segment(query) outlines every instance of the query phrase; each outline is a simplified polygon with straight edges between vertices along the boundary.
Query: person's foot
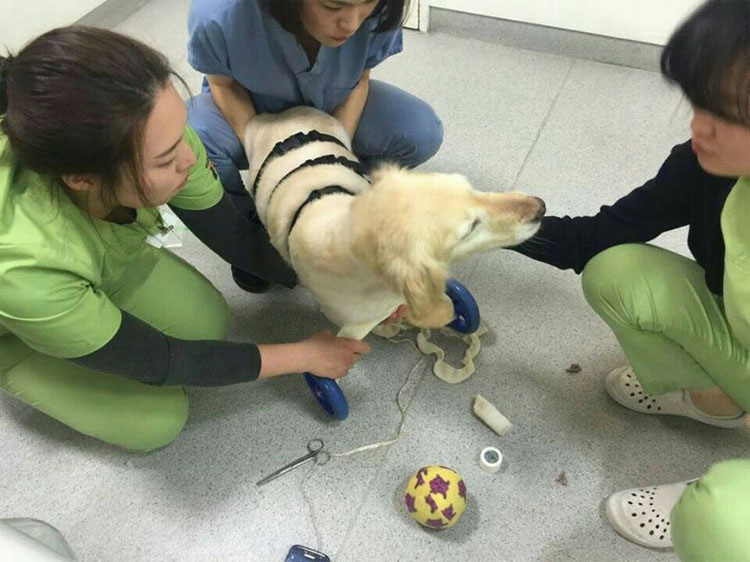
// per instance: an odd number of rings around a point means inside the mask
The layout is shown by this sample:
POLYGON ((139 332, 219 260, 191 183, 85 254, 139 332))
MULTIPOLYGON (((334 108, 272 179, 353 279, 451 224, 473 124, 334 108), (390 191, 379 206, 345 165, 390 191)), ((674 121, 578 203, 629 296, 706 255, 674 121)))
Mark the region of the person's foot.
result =
POLYGON ((672 548, 670 513, 690 481, 673 484, 631 489, 618 492, 609 497, 606 504, 606 515, 613 528, 624 538, 639 545, 652 548, 672 548))
POLYGON ((271 287, 271 282, 244 271, 233 266, 231 266, 231 274, 234 281, 240 288, 248 292, 256 294, 265 292, 271 287))
POLYGON ((719 387, 715 386, 710 388, 700 389, 688 389, 689 396, 694 406, 703 412, 715 416, 735 416, 743 412, 743 409, 719 387))
POLYGON ((659 395, 651 395, 644 392, 633 371, 630 366, 624 366, 615 369, 606 377, 605 386, 608 393, 615 401, 627 408, 641 413, 650 414, 676 415, 690 418, 711 425, 724 428, 735 428, 744 425, 745 412, 727 416, 712 415, 704 412, 694 405, 687 390, 681 390, 659 395))

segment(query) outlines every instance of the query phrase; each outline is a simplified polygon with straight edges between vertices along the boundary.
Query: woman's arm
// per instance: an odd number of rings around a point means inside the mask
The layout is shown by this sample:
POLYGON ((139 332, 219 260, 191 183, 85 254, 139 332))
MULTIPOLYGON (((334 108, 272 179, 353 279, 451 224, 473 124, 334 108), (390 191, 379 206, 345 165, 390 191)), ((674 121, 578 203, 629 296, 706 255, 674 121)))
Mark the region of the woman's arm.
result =
POLYGON ((208 209, 194 210, 186 210, 170 203, 170 207, 185 225, 210 249, 233 266, 266 280, 278 283, 288 288, 294 287, 297 282, 296 274, 286 263, 271 243, 267 232, 259 222, 248 220, 237 211, 226 193, 222 193, 221 198, 218 203, 208 209))
POLYGON ((291 373, 312 372, 323 377, 338 378, 346 374, 362 355, 371 349, 365 342, 342 338, 338 338, 327 332, 322 332, 300 342, 268 345, 261 345, 213 340, 185 340, 169 336, 130 314, 123 312, 120 326, 112 339, 96 352, 70 360, 75 363, 99 371, 122 376, 148 384, 160 386, 184 385, 189 386, 223 386, 291 373))
POLYGON ((235 267, 262 278, 292 288, 296 283, 296 276, 271 244, 268 234, 260 223, 241 215, 222 188, 219 178, 207 156, 206 151, 196 132, 188 127, 186 131, 186 140, 196 156, 196 162, 190 172, 188 183, 169 203, 170 207, 193 233, 212 250, 235 267))
POLYGON ((339 120, 343 125, 348 134, 350 139, 353 139, 361 118, 369 92, 369 79, 370 69, 366 69, 363 73, 359 81, 348 97, 341 102, 333 111, 333 116, 339 120))
POLYGON ((626 243, 650 241, 661 233, 689 224, 690 218, 690 201, 701 189, 707 174, 700 168, 689 142, 674 148, 655 178, 620 199, 612 205, 602 207, 598 213, 592 216, 574 217, 545 217, 539 232, 530 240, 511 249, 530 257, 562 269, 573 269, 577 274, 582 271, 590 259, 607 248, 626 243))
POLYGON ((214 101, 238 137, 242 142, 246 125, 256 114, 252 99, 248 90, 231 77, 216 75, 208 75, 207 79, 209 83, 214 101))

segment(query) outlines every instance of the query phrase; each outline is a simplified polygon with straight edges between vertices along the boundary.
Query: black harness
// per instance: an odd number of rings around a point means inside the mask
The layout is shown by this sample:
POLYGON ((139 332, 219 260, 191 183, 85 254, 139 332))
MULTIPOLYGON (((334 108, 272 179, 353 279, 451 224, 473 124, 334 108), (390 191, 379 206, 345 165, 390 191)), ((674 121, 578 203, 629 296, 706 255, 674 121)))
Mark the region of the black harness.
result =
MULTIPOLYGON (((267 164, 273 159, 280 157, 293 150, 300 148, 306 144, 317 141, 332 142, 346 149, 343 142, 336 137, 313 130, 307 133, 297 133, 277 143, 261 164, 252 187, 252 195, 255 197, 260 179, 267 164)), ((354 161, 342 156, 337 156, 330 154, 307 160, 286 174, 273 188, 268 199, 268 205, 279 187, 291 176, 302 169, 320 165, 338 164, 351 170, 361 177, 368 179, 363 166, 360 162, 354 161)), ((330 185, 312 191, 305 200, 298 208, 292 218, 287 234, 287 244, 290 235, 302 212, 306 206, 326 195, 338 193, 354 196, 353 192, 339 185, 330 185)))
POLYGON ((312 191, 309 195, 297 210, 294 215, 290 224, 287 235, 287 241, 294 227, 304 208, 309 204, 317 200, 326 195, 337 193, 347 194, 351 196, 355 195, 354 193, 338 185, 331 185, 312 191))
POLYGON ((259 181, 265 168, 269 161, 276 157, 282 156, 288 152, 295 149, 300 148, 306 144, 317 141, 333 142, 346 149, 344 144, 336 137, 313 130, 307 133, 298 133, 278 142, 267 156, 259 169, 252 187, 252 195, 255 196, 259 181))

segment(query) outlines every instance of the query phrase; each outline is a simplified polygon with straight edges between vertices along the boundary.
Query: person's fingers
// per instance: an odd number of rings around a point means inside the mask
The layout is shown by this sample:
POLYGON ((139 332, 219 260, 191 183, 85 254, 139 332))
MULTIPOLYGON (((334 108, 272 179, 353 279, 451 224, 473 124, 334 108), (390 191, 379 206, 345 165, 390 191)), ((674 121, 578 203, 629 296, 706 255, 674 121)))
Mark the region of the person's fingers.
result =
POLYGON ((357 354, 365 354, 370 352, 371 350, 370 346, 366 342, 359 340, 352 340, 352 351, 357 354))

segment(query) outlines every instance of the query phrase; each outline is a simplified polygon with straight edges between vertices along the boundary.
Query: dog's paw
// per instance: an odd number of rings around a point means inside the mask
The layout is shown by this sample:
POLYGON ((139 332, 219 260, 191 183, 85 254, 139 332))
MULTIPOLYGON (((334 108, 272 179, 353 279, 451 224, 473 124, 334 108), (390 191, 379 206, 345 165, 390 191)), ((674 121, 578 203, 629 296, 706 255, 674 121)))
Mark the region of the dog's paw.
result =
POLYGON ((455 316, 455 311, 452 303, 446 295, 441 301, 437 303, 423 314, 417 315, 412 314, 411 309, 407 314, 407 319, 410 324, 422 328, 438 328, 446 326, 454 320, 455 316))

